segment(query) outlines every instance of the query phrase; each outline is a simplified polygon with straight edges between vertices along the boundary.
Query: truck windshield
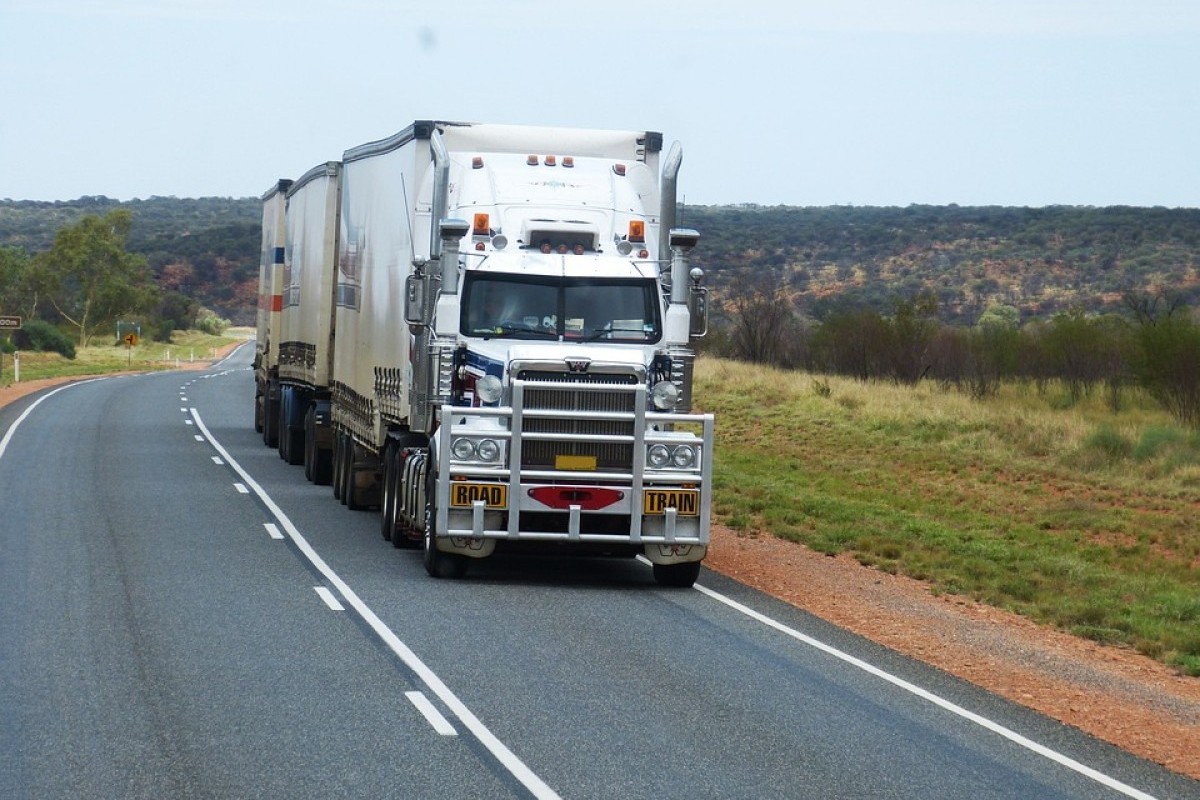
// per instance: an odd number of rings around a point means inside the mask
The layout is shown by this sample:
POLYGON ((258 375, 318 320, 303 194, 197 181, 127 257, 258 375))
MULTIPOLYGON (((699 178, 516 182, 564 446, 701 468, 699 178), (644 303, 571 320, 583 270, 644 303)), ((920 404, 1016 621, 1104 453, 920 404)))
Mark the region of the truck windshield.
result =
POLYGON ((647 343, 658 342, 661 330, 660 313, 656 285, 653 280, 582 279, 483 274, 467 275, 464 287, 460 330, 463 335, 486 338, 553 339, 647 343))

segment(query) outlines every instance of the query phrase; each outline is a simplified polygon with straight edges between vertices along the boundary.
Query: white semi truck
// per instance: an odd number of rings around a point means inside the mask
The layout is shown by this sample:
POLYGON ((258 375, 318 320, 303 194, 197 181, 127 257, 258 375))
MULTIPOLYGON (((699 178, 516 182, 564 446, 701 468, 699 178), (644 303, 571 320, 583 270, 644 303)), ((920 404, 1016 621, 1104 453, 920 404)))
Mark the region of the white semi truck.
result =
POLYGON ((691 586, 708 547, 712 483, 713 417, 691 413, 693 338, 704 334, 706 310, 700 271, 687 269, 686 256, 699 234, 675 227, 679 146, 663 157, 661 134, 419 121, 387 139, 363 145, 264 195, 263 290, 279 293, 261 297, 255 415, 287 460, 304 462, 309 479, 332 481, 334 495, 349 507, 379 507, 383 537, 397 546, 423 546, 425 568, 436 577, 461 576, 470 562, 501 548, 558 549, 597 554, 645 554, 663 585, 691 586), (274 214, 282 190, 287 197, 281 260, 274 214))

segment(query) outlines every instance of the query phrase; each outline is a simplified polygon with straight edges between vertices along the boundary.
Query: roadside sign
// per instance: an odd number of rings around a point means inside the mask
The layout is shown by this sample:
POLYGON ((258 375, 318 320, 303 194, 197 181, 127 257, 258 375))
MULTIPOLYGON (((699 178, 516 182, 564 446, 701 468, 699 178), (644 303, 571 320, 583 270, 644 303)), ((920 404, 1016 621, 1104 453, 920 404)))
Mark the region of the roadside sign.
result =
POLYGON ((135 332, 130 332, 124 336, 123 340, 127 347, 133 347, 137 346, 138 342, 138 336, 135 332))
POLYGON ((19 316, 0 316, 0 331, 17 330, 21 329, 22 325, 22 318, 19 316))

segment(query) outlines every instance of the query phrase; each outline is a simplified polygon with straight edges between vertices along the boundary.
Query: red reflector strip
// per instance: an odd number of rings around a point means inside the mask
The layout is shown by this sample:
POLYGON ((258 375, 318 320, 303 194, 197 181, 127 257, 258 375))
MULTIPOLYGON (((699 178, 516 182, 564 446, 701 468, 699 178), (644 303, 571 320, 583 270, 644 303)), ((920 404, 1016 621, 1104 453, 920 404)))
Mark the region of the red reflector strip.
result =
POLYGON ((575 487, 546 486, 530 489, 528 493, 530 497, 548 507, 567 511, 572 505, 579 505, 581 510, 590 511, 602 509, 614 504, 624 498, 624 492, 618 490, 600 487, 575 487))
POLYGON ((272 311, 277 312, 281 312, 282 308, 282 294, 271 295, 271 307, 272 311))

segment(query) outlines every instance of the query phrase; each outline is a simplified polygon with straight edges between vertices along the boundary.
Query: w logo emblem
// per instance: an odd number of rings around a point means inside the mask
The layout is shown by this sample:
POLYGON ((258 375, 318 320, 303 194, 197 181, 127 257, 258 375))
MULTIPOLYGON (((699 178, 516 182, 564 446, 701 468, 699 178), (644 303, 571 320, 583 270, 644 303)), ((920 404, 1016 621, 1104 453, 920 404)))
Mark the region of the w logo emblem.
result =
POLYGON ((566 359, 565 361, 568 371, 572 373, 586 373, 590 366, 590 360, 586 359, 566 359))

